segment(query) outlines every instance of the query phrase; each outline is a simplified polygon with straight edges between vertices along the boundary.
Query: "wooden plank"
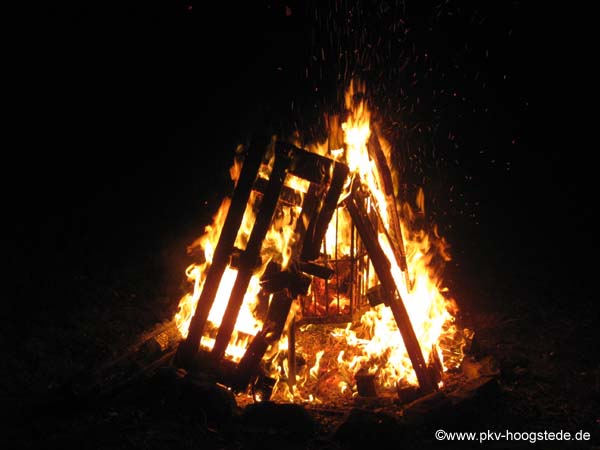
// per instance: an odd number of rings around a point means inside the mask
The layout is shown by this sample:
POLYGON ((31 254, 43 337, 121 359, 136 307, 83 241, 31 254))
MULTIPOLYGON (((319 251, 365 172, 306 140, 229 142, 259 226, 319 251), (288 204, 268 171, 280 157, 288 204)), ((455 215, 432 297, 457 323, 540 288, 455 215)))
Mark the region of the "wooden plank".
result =
POLYGON ((357 194, 357 190, 353 189, 352 194, 345 200, 345 204, 370 258, 377 275, 384 290, 387 294, 389 304, 400 332, 421 388, 424 393, 433 392, 437 387, 431 377, 409 317, 392 275, 390 263, 379 244, 376 231, 367 219, 367 213, 361 200, 357 194))
POLYGON ((347 178, 349 170, 347 166, 341 163, 335 162, 330 185, 319 212, 311 221, 307 229, 306 236, 300 258, 305 261, 311 261, 317 259, 319 255, 320 248, 338 203, 342 190, 347 178))
POLYGON ((189 367, 196 355, 208 316, 220 284, 224 272, 227 266, 243 217, 246 205, 250 195, 251 189, 270 139, 264 137, 255 139, 251 144, 246 155, 227 215, 214 254, 213 260, 207 272, 207 276, 194 314, 191 320, 186 339, 180 343, 174 361, 175 365, 182 367, 189 367))
POLYGON ((367 149, 375 163, 385 196, 387 210, 390 217, 390 229, 388 233, 397 264, 405 274, 407 281, 407 287, 410 288, 411 284, 408 273, 404 241, 398 212, 394 195, 393 183, 390 169, 384 154, 378 140, 376 130, 371 135, 367 145, 367 149))
POLYGON ((321 184, 326 184, 330 181, 332 173, 331 166, 337 163, 334 160, 306 150, 288 144, 291 151, 292 163, 289 170, 290 173, 300 178, 307 180, 312 183, 321 184))
POLYGON ((295 351, 296 339, 296 325, 295 316, 291 320, 287 334, 288 338, 288 353, 287 357, 288 363, 288 387, 293 394, 293 390, 296 383, 296 355, 295 351))
POLYGON ((225 312, 223 316, 211 355, 217 360, 221 359, 224 355, 231 336, 250 281, 256 267, 256 262, 259 257, 264 238, 271 224, 290 161, 288 156, 289 148, 285 143, 275 143, 275 162, 270 176, 269 183, 263 198, 245 250, 240 256, 239 269, 225 312))
POLYGON ((283 331, 285 324, 293 299, 288 289, 284 289, 273 294, 268 314, 263 328, 254 338, 245 353, 238 366, 238 372, 236 388, 243 391, 258 373, 259 364, 267 348, 278 341, 283 331))

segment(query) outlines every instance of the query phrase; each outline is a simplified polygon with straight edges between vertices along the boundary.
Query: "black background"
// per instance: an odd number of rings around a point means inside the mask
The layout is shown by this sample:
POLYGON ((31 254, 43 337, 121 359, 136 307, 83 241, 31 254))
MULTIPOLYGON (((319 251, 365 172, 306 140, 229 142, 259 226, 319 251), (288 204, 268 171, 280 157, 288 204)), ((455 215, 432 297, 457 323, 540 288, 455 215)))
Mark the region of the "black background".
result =
POLYGON ((477 2, 314 2, 250 2, 246 3, 154 2, 49 6, 24 13, 10 35, 4 68, 8 133, 5 141, 3 189, 9 264, 17 274, 29 270, 33 260, 57 271, 111 263, 137 248, 153 252, 183 229, 197 228, 221 197, 234 147, 252 134, 300 127, 307 136, 316 131, 322 111, 339 108, 339 97, 353 73, 366 80, 375 110, 388 120, 387 126, 408 180, 425 188, 429 214, 452 243, 456 264, 473 268, 456 281, 462 283, 479 270, 533 278, 550 286, 583 287, 594 265, 593 193, 595 165, 583 133, 589 126, 587 78, 588 42, 582 12, 514 2, 482 5, 477 2))

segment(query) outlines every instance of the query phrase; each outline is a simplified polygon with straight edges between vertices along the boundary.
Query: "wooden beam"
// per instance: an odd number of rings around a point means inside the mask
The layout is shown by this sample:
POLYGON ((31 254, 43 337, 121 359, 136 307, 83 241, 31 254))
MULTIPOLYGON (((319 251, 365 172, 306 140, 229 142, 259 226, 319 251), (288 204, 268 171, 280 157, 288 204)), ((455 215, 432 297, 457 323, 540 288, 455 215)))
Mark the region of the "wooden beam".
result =
POLYGON ((290 323, 287 333, 288 341, 288 353, 287 357, 288 363, 288 384, 290 391, 293 395, 294 391, 294 387, 296 383, 296 356, 295 352, 296 338, 295 334, 296 332, 296 324, 295 317, 292 317, 290 323))
POLYGON ((419 382, 421 388, 424 393, 435 391, 437 387, 432 379, 406 309, 392 275, 390 263, 378 242, 377 232, 367 218, 367 213, 362 201, 358 196, 358 191, 354 188, 352 194, 345 200, 345 204, 369 256, 381 284, 388 298, 388 302, 393 314, 419 382))
POLYGON ((390 218, 389 234, 392 247, 398 265, 405 274, 407 282, 407 287, 410 288, 411 282, 408 274, 406 256, 402 231, 394 193, 393 183, 390 169, 384 154, 378 140, 376 130, 371 135, 367 145, 367 149, 375 163, 376 168, 383 186, 385 197, 387 210, 390 218))
POLYGON ((335 162, 328 191, 317 215, 313 217, 307 229, 306 236, 301 254, 300 259, 306 261, 311 261, 318 258, 321 246, 334 212, 337 206, 343 187, 346 182, 349 170, 345 164, 335 162))

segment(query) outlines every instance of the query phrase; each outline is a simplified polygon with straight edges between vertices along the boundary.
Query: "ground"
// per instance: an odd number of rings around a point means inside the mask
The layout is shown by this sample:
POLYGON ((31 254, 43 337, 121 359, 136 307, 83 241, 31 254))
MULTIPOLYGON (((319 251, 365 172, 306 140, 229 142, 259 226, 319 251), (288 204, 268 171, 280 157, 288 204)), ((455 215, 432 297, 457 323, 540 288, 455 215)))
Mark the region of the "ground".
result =
MULTIPOLYGON (((216 448, 275 448, 284 445, 293 448, 344 448, 366 436, 352 431, 347 439, 338 429, 344 421, 353 420, 373 439, 380 440, 382 435, 401 445, 434 448, 443 444, 433 437, 433 429, 485 431, 509 431, 589 432, 592 440, 573 444, 537 443, 538 448, 598 448, 599 429, 600 371, 597 355, 597 310, 593 293, 574 282, 552 284, 545 265, 528 262, 503 268, 492 262, 481 264, 467 252, 448 266, 446 277, 459 306, 458 322, 476 331, 472 354, 475 359, 492 356, 500 368, 498 388, 473 405, 456 411, 446 410, 421 424, 406 426, 367 415, 349 419, 340 411, 307 407, 314 428, 299 429, 287 422, 274 427, 259 421, 250 425, 240 409, 215 417, 212 405, 186 403, 167 383, 142 378, 114 394, 89 401, 70 392, 69 386, 121 352, 147 330, 172 317, 181 294, 188 288, 182 272, 187 263, 186 247, 207 219, 199 212, 194 227, 184 224, 147 228, 144 236, 134 226, 121 226, 126 240, 100 246, 85 239, 100 239, 93 231, 58 249, 46 243, 47 264, 36 272, 33 256, 24 248, 12 264, 24 270, 15 275, 18 282, 14 298, 31 299, 35 309, 16 302, 10 310, 18 320, 5 320, 2 329, 6 349, 2 374, 4 424, 8 426, 2 437, 14 448, 195 448, 201 445, 216 448), (127 240, 137 233, 141 242, 133 244, 127 240), (82 257, 82 247, 89 251, 82 257)), ((506 442, 488 443, 488 448, 518 448, 527 444, 506 442)), ((385 407, 373 410, 385 414, 385 407)), ((463 243, 454 241, 455 249, 463 243)))

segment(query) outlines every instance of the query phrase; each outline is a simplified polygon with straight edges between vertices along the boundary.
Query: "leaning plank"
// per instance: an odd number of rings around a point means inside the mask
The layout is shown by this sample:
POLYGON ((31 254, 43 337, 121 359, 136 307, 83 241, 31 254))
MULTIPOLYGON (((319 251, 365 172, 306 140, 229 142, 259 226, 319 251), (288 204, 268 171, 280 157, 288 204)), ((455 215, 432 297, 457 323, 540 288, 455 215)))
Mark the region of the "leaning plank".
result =
POLYGON ((389 304, 402 337, 423 393, 433 392, 436 386, 430 375, 407 311, 400 296, 391 272, 390 263, 379 244, 376 231, 368 220, 367 212, 362 202, 358 197, 356 188, 345 201, 346 206, 370 258, 382 286, 388 297, 389 304))
MULTIPOLYGON (((231 336, 250 281, 253 275, 263 242, 272 220, 290 161, 288 155, 288 149, 284 144, 276 143, 275 148, 275 160, 273 169, 270 175, 268 186, 263 197, 257 217, 249 237, 246 248, 240 257, 240 265, 236 279, 231 291, 228 303, 211 353, 215 360, 220 360, 224 355, 231 336)), ((215 290, 213 297, 217 294, 215 290)))
POLYGON ((379 143, 376 132, 373 132, 367 145, 367 148, 376 166, 385 196, 386 207, 390 219, 389 223, 390 229, 388 234, 390 238, 391 244, 397 264, 404 273, 407 281, 407 286, 410 290, 411 283, 407 268, 407 262, 401 225, 395 198, 391 173, 384 154, 379 143))
POLYGON ((266 147, 269 142, 265 139, 257 139, 250 146, 244 161, 241 173, 236 186, 227 216, 216 247, 212 263, 208 269, 207 277, 198 301, 196 310, 191 320, 187 337, 179 346, 175 359, 175 364, 181 367, 189 367, 198 350, 206 322, 220 284, 221 279, 228 263, 237 235, 251 191, 255 179, 266 147))

